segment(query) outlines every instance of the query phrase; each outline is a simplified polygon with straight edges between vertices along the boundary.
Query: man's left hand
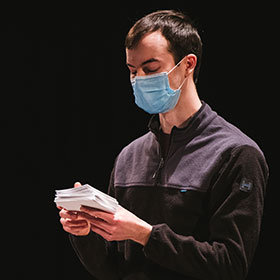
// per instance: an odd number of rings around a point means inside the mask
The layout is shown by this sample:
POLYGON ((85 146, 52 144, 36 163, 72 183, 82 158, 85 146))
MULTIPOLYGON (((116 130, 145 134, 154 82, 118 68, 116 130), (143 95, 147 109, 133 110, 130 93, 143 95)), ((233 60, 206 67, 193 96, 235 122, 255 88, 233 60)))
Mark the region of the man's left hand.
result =
POLYGON ((152 230, 152 226, 147 223, 139 218, 129 211, 119 205, 116 213, 110 213, 98 210, 93 208, 82 206, 80 215, 82 215, 91 225, 91 230, 96 233, 100 235, 108 241, 120 241, 130 239, 141 244, 145 246, 149 239, 152 230))

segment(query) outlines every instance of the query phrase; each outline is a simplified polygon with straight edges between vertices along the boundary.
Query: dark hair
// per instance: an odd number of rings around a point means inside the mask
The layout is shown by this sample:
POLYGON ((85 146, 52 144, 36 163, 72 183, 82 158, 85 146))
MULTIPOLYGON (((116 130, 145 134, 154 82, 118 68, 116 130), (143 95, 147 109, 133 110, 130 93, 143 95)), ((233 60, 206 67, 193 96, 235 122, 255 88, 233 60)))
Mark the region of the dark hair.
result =
POLYGON ((176 64, 187 55, 193 53, 197 58, 197 64, 194 73, 194 81, 197 82, 198 75, 201 62, 202 50, 202 43, 197 30, 189 17, 180 12, 172 10, 160 10, 147 15, 137 21, 129 31, 125 40, 125 48, 132 49, 137 46, 142 37, 146 34, 160 30, 163 35, 169 43, 169 50, 172 54, 176 64))

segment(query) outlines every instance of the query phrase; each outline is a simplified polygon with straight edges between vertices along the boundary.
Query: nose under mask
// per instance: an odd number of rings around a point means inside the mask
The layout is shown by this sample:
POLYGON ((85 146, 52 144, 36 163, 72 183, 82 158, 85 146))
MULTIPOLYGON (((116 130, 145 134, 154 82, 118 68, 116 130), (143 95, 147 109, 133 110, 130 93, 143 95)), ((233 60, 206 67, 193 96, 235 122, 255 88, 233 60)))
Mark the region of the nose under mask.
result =
POLYGON ((181 62, 182 60, 168 72, 163 72, 151 75, 145 76, 137 76, 130 80, 133 88, 133 92, 135 97, 135 102, 137 105, 139 107, 150 114, 164 113, 169 111, 175 107, 179 99, 182 87, 186 79, 185 78, 179 88, 175 90, 171 89, 170 86, 168 76, 181 62))

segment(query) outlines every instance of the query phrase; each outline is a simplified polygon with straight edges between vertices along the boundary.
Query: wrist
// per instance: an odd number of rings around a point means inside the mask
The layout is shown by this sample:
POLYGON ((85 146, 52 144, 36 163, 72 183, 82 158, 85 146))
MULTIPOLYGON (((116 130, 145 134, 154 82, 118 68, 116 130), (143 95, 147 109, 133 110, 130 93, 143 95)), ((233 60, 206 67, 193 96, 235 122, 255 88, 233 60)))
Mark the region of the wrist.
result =
POLYGON ((134 241, 144 246, 146 245, 150 237, 152 230, 153 227, 149 224, 143 221, 142 220, 136 233, 136 237, 135 237, 134 241))

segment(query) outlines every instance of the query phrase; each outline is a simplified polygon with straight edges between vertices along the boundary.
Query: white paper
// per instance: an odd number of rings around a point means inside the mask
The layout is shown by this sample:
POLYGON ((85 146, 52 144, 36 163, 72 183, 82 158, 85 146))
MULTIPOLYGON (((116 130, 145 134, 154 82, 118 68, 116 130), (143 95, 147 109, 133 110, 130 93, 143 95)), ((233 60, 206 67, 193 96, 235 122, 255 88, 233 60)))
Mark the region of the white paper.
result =
POLYGON ((56 190, 56 195, 54 201, 56 205, 66 209, 70 211, 80 211, 80 206, 87 206, 108 212, 115 213, 118 207, 118 203, 116 199, 110 196, 87 184, 79 187, 60 190, 56 190))

